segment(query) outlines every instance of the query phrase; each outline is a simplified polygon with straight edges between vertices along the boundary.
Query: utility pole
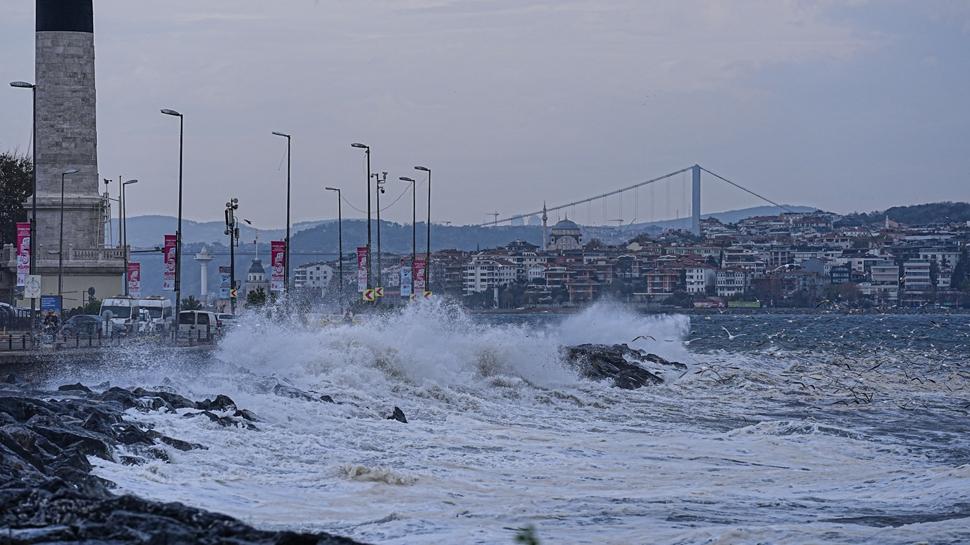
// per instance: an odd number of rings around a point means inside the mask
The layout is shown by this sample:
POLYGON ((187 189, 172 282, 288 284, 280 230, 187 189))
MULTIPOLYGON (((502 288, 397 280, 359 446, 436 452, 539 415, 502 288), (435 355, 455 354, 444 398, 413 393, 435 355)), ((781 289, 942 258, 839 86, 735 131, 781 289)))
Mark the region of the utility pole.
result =
POLYGON ((339 281, 338 296, 340 302, 341 310, 343 310, 343 263, 342 240, 342 210, 341 203, 342 199, 341 190, 338 188, 326 187, 326 191, 333 191, 337 193, 338 209, 338 277, 339 281))
POLYGON ((352 143, 351 147, 365 150, 367 171, 366 175, 367 203, 367 290, 373 286, 372 281, 372 258, 371 251, 372 247, 371 228, 371 192, 370 188, 371 170, 371 149, 368 145, 361 143, 352 143))

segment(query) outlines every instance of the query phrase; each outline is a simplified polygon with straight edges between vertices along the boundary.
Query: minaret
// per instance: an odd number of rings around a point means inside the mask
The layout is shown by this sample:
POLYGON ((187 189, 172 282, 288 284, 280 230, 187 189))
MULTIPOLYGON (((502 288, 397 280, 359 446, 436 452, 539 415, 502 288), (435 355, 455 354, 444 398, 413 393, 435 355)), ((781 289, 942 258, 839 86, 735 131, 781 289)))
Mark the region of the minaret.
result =
POLYGON ((547 225, 548 217, 546 204, 544 200, 543 206, 542 223, 542 251, 547 251, 547 225))

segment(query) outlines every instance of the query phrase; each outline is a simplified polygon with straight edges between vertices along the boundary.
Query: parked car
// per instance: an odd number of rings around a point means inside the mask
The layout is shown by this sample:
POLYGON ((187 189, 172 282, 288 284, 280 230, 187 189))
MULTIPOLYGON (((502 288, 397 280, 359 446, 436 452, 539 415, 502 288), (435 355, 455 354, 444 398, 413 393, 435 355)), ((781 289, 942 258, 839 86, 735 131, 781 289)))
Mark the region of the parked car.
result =
POLYGON ((233 326, 238 324, 238 316, 230 313, 220 313, 216 315, 219 322, 219 326, 222 330, 233 326))
POLYGON ((96 315, 75 315, 65 321, 61 327, 59 333, 64 336, 97 337, 104 327, 104 323, 101 317, 96 315))
POLYGON ((218 334, 221 324, 217 317, 216 313, 210 311, 192 310, 180 311, 179 318, 178 332, 179 336, 198 340, 207 338, 218 334))

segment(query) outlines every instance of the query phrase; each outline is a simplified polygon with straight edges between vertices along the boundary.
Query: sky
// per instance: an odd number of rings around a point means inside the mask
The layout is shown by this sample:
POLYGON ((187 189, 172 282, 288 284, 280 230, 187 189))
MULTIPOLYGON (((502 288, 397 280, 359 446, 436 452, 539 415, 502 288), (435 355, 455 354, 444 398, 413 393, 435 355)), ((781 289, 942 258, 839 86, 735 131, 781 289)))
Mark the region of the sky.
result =
MULTIPOLYGON (((366 202, 364 155, 349 144, 360 141, 372 146, 374 171, 389 171, 384 207, 408 188, 398 176, 422 177, 411 168, 421 163, 433 169, 433 220, 460 224, 485 222, 493 211, 505 216, 579 199, 648 179, 697 163, 778 202, 812 206, 843 213, 940 200, 970 200, 970 2, 955 0, 733 0, 352 0, 95 0, 100 176, 141 180, 129 193, 129 215, 176 213, 178 120, 159 114, 159 108, 175 108, 185 115, 185 217, 200 220, 220 220, 226 199, 238 197, 241 215, 266 228, 285 224, 285 142, 270 131, 292 133, 292 221, 335 217, 336 200, 323 186, 341 186, 346 197, 345 217, 358 217, 366 202)), ((670 183, 569 211, 579 222, 640 221, 682 215, 687 205, 686 178, 677 176, 670 183)), ((0 29, 0 81, 33 79, 34 7, 30 0, 4 0, 0 29)), ((7 87, 0 91, 0 150, 27 150, 30 140, 30 94, 7 87)), ((764 204, 716 180, 704 178, 704 213, 764 204)), ((410 222, 410 195, 406 194, 383 214, 387 220, 410 222)), ((425 215, 426 184, 419 185, 418 215, 425 215)))

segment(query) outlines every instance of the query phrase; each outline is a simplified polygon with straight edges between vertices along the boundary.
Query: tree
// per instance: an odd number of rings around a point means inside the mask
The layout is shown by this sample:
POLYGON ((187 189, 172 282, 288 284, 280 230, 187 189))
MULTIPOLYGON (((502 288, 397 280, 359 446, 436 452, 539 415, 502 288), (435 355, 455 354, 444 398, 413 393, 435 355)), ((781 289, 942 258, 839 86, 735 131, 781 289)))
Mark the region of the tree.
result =
POLYGON ((255 290, 248 292, 246 296, 246 305, 252 307, 260 307, 265 305, 267 301, 267 296, 265 291, 262 287, 255 290))
POLYGON ((189 296, 188 298, 182 300, 181 310, 201 310, 203 306, 202 303, 193 296, 189 296))
POLYGON ((965 243, 961 249, 960 255, 952 273, 951 280, 951 288, 958 290, 962 290, 970 292, 970 257, 968 257, 968 249, 965 243))
POLYGON ((32 179, 33 167, 31 159, 26 155, 21 156, 10 152, 0 153, 0 243, 9 243, 15 240, 16 232, 16 223, 28 221, 28 215, 24 205, 32 193, 32 179))

